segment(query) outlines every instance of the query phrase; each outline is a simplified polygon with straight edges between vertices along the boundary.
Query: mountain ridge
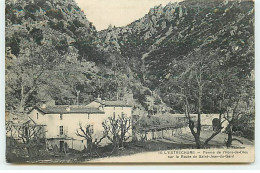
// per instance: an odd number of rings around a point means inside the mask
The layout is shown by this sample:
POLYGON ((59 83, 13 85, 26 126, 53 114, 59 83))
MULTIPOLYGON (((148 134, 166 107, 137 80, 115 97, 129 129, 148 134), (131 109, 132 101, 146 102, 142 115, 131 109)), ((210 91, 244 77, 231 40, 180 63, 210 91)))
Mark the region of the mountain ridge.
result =
MULTIPOLYGON (((140 78, 143 85, 158 92, 158 87, 162 83, 169 85, 167 81, 170 75, 171 66, 174 61, 180 57, 186 56, 197 48, 213 50, 217 49, 222 57, 219 61, 225 61, 227 66, 241 68, 241 74, 246 72, 249 76, 253 68, 254 35, 254 3, 251 1, 202 1, 194 0, 192 1, 184 1, 177 3, 170 3, 163 7, 160 5, 150 9, 148 14, 141 18, 124 27, 110 27, 106 30, 100 32, 99 37, 103 42, 105 48, 120 52, 126 61, 133 62, 132 69, 140 78)), ((166 95, 160 95, 163 97, 166 95)))
POLYGON ((250 1, 220 1, 216 0, 206 1, 195 0, 170 3, 165 6, 155 6, 143 17, 123 27, 117 27, 109 26, 107 30, 97 31, 91 22, 89 22, 74 0, 61 1, 57 0, 50 1, 32 0, 7 0, 6 5, 6 51, 7 80, 7 85, 10 89, 7 93, 7 108, 16 109, 17 105, 21 105, 22 97, 33 88, 33 77, 23 69, 18 68, 23 75, 13 81, 12 75, 17 75, 12 64, 17 62, 19 58, 26 59, 25 53, 29 57, 38 53, 34 50, 26 50, 26 47, 36 47, 42 53, 47 53, 41 50, 44 46, 57 53, 53 57, 61 57, 64 62, 55 67, 61 69, 62 78, 58 76, 53 77, 52 81, 59 81, 62 88, 47 80, 45 76, 41 76, 47 89, 40 92, 36 89, 26 98, 27 106, 32 105, 47 96, 58 101, 58 104, 85 103, 96 97, 102 97, 106 99, 128 99, 141 109, 143 113, 151 111, 158 114, 159 107, 170 108, 174 111, 181 112, 179 108, 174 105, 176 98, 169 98, 168 94, 174 92, 170 86, 174 76, 175 65, 181 62, 181 57, 189 56, 197 49, 217 50, 221 57, 215 61, 222 61, 226 68, 235 67, 239 69, 239 74, 248 76, 253 69, 254 61, 254 3, 250 1), (24 89, 18 86, 22 77, 31 85, 24 84, 24 89), (17 94, 16 99, 12 98, 13 93, 17 94), (76 78, 68 76, 78 74, 76 78))

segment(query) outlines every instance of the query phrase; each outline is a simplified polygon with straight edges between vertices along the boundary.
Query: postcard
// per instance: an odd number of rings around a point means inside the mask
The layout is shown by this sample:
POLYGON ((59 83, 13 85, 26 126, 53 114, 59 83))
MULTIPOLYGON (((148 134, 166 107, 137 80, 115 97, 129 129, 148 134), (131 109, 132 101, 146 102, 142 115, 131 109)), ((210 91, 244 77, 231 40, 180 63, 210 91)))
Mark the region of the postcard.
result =
POLYGON ((88 0, 5 0, 5 94, 6 162, 20 164, 26 163, 41 164, 155 164, 198 163, 253 163, 255 158, 255 72, 254 1, 247 0, 88 0))

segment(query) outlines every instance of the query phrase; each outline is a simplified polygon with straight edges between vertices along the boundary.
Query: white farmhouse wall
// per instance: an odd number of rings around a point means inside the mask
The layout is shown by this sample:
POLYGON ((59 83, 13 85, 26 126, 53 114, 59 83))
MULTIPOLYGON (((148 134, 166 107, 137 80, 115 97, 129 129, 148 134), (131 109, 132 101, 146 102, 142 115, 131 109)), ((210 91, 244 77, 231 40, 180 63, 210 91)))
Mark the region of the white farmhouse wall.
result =
POLYGON ((36 109, 33 109, 28 116, 29 116, 29 118, 35 122, 37 124, 42 125, 46 125, 46 118, 45 114, 41 112, 36 109), (37 115, 38 113, 38 117, 37 115))
MULTIPOLYGON (((76 130, 79 129, 79 124, 80 122, 83 128, 89 125, 93 125, 93 129, 94 131, 93 136, 93 140, 97 139, 98 140, 103 137, 103 133, 104 129, 103 130, 102 122, 108 118, 113 116, 115 111, 116 117, 122 114, 122 112, 129 117, 131 117, 131 107, 104 107, 104 114, 99 114, 77 113, 70 113, 62 114, 62 119, 60 118, 60 114, 44 114, 36 109, 33 110, 28 116, 37 124, 42 124, 46 125, 46 138, 53 141, 50 143, 57 145, 59 148, 59 141, 63 141, 67 143, 70 148, 78 150, 83 150, 86 145, 86 140, 83 138, 76 135, 76 130), (63 126, 64 135, 60 135, 60 126, 63 126), (38 118, 36 117, 38 113, 38 118)), ((111 142, 106 138, 104 138, 99 145, 103 146, 108 144, 111 142)), ((131 137, 132 131, 130 129, 129 134, 131 137)), ((129 142, 132 139, 130 137, 129 142)))
POLYGON ((123 112, 127 117, 131 117, 131 107, 107 107, 107 106, 103 108, 104 111, 106 115, 111 116, 111 118, 114 114, 114 112, 116 117, 120 115, 121 116, 123 112))
MULTIPOLYGON (((78 150, 82 150, 82 143, 86 144, 86 140, 83 138, 76 135, 77 128, 78 130, 80 122, 83 128, 84 128, 88 125, 93 125, 93 129, 94 131, 93 135, 93 139, 97 138, 99 140, 103 135, 103 130, 102 123, 107 117, 107 115, 103 114, 63 114, 62 117, 62 121, 60 118, 60 114, 48 114, 47 117, 47 123, 48 121, 47 130, 47 138, 54 138, 63 137, 61 136, 60 135, 60 126, 63 126, 64 132, 64 137, 68 137, 73 139, 74 144, 69 145, 71 144, 68 143, 70 148, 76 149, 78 150)), ((104 140, 100 143, 104 145, 106 141, 104 140)))

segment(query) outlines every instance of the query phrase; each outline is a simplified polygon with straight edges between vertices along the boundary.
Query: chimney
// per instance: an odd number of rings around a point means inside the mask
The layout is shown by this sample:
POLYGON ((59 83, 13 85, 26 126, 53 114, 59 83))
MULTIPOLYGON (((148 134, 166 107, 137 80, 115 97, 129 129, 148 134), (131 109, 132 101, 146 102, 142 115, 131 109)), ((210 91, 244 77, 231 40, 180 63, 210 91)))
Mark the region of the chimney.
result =
POLYGON ((46 107, 46 103, 43 103, 41 106, 41 108, 45 109, 46 107))
POLYGON ((101 101, 102 101, 100 97, 99 97, 95 99, 97 100, 97 101, 101 103, 101 101))
POLYGON ((43 109, 45 109, 47 107, 46 102, 47 101, 43 100, 41 106, 39 106, 43 109))

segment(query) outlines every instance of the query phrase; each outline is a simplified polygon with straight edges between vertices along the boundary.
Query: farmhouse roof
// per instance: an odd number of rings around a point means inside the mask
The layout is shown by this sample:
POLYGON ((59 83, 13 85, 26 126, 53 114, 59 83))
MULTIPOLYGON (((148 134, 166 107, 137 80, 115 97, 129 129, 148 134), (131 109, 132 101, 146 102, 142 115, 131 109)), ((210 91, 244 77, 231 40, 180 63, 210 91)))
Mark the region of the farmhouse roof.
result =
POLYGON ((107 106, 115 106, 126 107, 130 107, 132 106, 122 101, 105 101, 104 105, 107 106))
POLYGON ((73 105, 57 105, 53 106, 44 108, 38 107, 34 107, 34 109, 36 109, 46 114, 64 114, 81 113, 98 114, 104 114, 104 111, 102 111, 96 108, 92 107, 85 106, 73 105))
POLYGON ((94 101, 97 102, 104 105, 104 106, 109 107, 113 107, 111 106, 116 107, 131 107, 131 105, 123 101, 108 101, 102 100, 104 101, 96 100, 94 101))

